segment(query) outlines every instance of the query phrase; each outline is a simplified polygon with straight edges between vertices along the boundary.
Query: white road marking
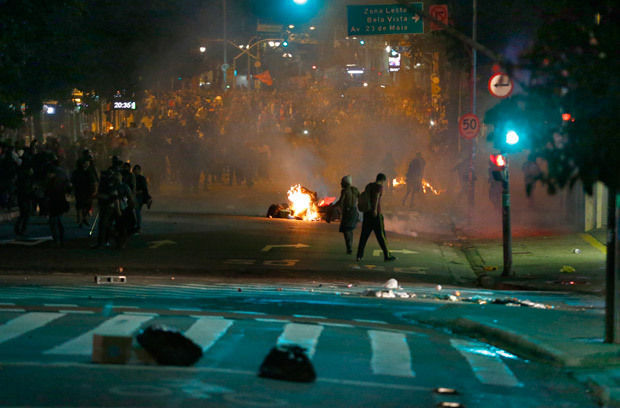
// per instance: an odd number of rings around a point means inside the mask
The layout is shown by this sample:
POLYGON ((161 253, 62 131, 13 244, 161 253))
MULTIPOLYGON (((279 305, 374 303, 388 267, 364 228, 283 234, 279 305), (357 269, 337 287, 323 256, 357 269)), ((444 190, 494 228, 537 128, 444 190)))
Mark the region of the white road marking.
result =
POLYGON ((219 338, 225 334, 228 329, 233 323, 233 321, 220 318, 203 317, 199 317, 195 323, 183 334, 190 339, 200 346, 201 346, 203 351, 207 351, 219 338))
POLYGON ((93 334, 107 335, 118 335, 116 336, 130 335, 144 323, 152 319, 154 316, 149 316, 133 314, 122 314, 107 320, 95 328, 79 336, 51 349, 45 351, 44 354, 81 355, 88 355, 92 354, 93 334))
POLYGON ((371 369, 374 374, 378 374, 402 377, 416 377, 411 367, 411 357, 405 334, 401 333, 372 330, 368 331, 371 342, 372 350, 371 365, 371 369))
POLYGON ((277 341, 277 345, 295 344, 306 349, 308 357, 310 358, 314 355, 318 339, 323 329, 323 327, 319 325, 292 323, 288 323, 279 337, 277 341))
POLYGON ((59 310, 60 313, 73 314, 94 314, 94 312, 89 310, 59 310))
POLYGON ((520 387, 522 385, 498 355, 491 350, 480 346, 480 343, 465 340, 455 339, 451 339, 450 342, 466 359, 476 377, 484 384, 497 385, 511 387, 520 387))
POLYGON ((319 319, 326 319, 326 317, 320 316, 307 315, 297 314, 293 314, 293 317, 302 318, 319 319))
POLYGON ((275 323, 290 323, 290 321, 289 320, 281 319, 263 318, 257 318, 253 320, 260 322, 275 323))
POLYGON ((61 304, 45 303, 44 306, 49 307, 78 307, 78 305, 74 304, 61 304))
POLYGON ((354 321, 364 323, 374 323, 383 324, 387 324, 386 322, 382 321, 375 320, 359 319, 353 319, 354 321))
POLYGON ((52 321, 65 315, 64 313, 42 313, 34 312, 25 314, 10 320, 0 326, 0 344, 19 336, 43 326, 44 326, 52 321))

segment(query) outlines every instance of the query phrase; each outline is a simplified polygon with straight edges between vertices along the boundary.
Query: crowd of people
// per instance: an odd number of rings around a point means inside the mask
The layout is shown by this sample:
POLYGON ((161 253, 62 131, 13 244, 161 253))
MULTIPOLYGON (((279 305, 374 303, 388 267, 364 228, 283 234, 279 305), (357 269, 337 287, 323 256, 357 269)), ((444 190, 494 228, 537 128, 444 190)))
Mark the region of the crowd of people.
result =
POLYGON ((408 98, 387 93, 351 92, 342 94, 330 89, 263 92, 232 91, 221 94, 216 91, 196 89, 161 93, 144 92, 136 110, 123 117, 124 121, 117 130, 107 122, 105 134, 86 131, 75 141, 66 136, 49 134, 41 140, 26 138, 0 139, 0 208, 6 210, 19 207, 20 215, 15 225, 15 233, 22 236, 27 230, 29 217, 34 213, 50 217, 50 228, 56 245, 63 245, 64 229, 61 216, 69 210, 68 193, 74 197, 77 225, 91 228, 95 213, 98 221, 98 246, 106 246, 111 236, 116 236, 119 247, 125 246, 128 235, 141 229, 141 206, 150 203, 147 181, 152 191, 158 192, 163 181, 177 182, 187 192, 207 191, 212 184, 243 184, 251 188, 256 181, 283 178, 290 174, 298 181, 297 173, 328 186, 335 175, 346 169, 357 174, 373 160, 380 166, 378 151, 398 150, 399 143, 423 132, 427 126, 427 109, 408 98), (378 139, 375 134, 383 128, 389 129, 388 136, 378 139), (349 160, 358 153, 361 160, 349 160))

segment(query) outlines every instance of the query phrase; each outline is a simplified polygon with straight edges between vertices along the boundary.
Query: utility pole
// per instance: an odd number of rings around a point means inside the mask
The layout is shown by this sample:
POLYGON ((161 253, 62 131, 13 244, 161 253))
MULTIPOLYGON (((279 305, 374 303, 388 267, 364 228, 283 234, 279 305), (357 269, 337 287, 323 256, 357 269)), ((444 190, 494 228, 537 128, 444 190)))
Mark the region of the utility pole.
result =
POLYGON ((223 63, 222 67, 223 75, 223 89, 226 90, 227 84, 227 26, 227 22, 226 24, 227 17, 226 0, 222 0, 223 10, 223 49, 223 63))
POLYGON ((513 263, 512 254, 511 220, 510 215, 510 195, 509 176, 508 155, 504 154, 506 163, 504 176, 502 179, 502 222, 503 244, 503 268, 501 276, 505 277, 513 275, 513 271, 512 267, 513 263))
POLYGON ((618 291, 620 284, 619 278, 620 272, 616 263, 618 251, 620 244, 617 239, 618 227, 618 207, 620 204, 617 199, 616 189, 612 188, 608 188, 608 195, 607 240, 606 269, 606 284, 605 282, 606 296, 605 327, 605 343, 616 343, 620 342, 620 325, 619 321, 620 315, 617 311, 618 306, 620 302, 618 291))
MULTIPOLYGON (((471 223, 475 202, 475 167, 476 145, 476 138, 471 138, 471 147, 469 169, 469 183, 468 206, 468 217, 469 223, 471 223)), ((471 113, 476 115, 476 86, 477 64, 477 47, 472 47, 471 98, 471 113)), ((475 44, 477 40, 477 0, 473 0, 472 40, 475 44)))

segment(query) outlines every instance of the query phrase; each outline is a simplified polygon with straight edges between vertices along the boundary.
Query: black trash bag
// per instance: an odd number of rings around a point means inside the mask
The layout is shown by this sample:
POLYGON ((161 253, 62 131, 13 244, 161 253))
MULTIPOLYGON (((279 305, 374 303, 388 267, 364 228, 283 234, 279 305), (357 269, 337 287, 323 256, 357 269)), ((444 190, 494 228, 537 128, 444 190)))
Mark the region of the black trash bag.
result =
POLYGON ((201 348, 192 341, 177 330, 173 328, 165 326, 151 326, 139 332, 136 338, 138 342, 147 352, 153 356, 158 364, 167 365, 188 366, 193 364, 201 358, 203 353, 201 348))
POLYGON ((316 373, 310 360, 306 354, 306 350, 299 346, 291 344, 292 345, 279 345, 273 348, 260 366, 258 375, 261 377, 298 382, 313 382, 316 378, 316 373))
POLYGON ((268 209, 266 217, 269 218, 275 218, 279 217, 279 214, 282 209, 282 208, 280 205, 276 204, 272 204, 268 209))

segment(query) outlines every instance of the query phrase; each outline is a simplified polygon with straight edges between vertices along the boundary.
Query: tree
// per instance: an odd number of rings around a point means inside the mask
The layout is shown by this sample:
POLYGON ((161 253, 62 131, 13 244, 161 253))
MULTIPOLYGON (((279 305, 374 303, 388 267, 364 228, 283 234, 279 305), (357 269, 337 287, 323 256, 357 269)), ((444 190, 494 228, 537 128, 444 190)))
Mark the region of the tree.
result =
MULTIPOLYGON (((606 342, 620 342, 620 325, 615 318, 619 304, 617 290, 620 285, 618 246, 616 239, 618 228, 617 196, 620 186, 620 133, 617 120, 620 103, 620 55, 617 51, 617 43, 620 33, 620 5, 614 0, 596 0, 585 2, 578 0, 550 1, 543 5, 543 21, 528 52, 522 58, 522 66, 528 70, 530 82, 525 95, 520 100, 520 119, 526 126, 531 145, 531 156, 544 158, 548 165, 542 180, 551 191, 580 182, 587 192, 592 193, 595 182, 603 182, 609 189, 607 272, 606 342)), ((514 103, 509 100, 499 104, 487 121, 497 122, 500 112, 508 112, 514 103)))

